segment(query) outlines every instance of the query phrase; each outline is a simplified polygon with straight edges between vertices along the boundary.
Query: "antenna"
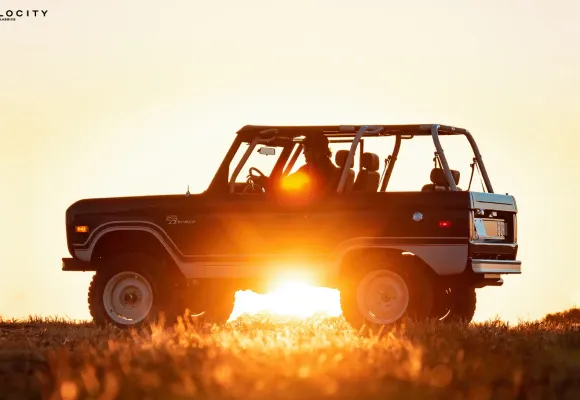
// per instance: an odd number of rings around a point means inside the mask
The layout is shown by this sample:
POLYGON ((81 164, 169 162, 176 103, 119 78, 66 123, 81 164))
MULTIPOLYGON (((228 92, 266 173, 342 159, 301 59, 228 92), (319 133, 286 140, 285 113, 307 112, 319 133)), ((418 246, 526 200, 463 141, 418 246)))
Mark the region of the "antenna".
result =
POLYGON ((185 195, 187 197, 191 196, 190 195, 190 192, 189 185, 187 185, 187 191, 185 195))

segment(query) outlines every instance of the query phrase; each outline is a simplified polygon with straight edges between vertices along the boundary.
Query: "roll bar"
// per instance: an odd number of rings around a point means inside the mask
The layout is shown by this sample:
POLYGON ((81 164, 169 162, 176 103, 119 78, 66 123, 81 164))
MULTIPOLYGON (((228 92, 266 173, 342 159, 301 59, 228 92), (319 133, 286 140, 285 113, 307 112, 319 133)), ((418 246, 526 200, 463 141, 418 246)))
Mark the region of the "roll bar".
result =
POLYGON ((489 193, 494 193, 494 192, 488 173, 483 161, 482 156, 476 143, 474 138, 467 129, 464 134, 468 140, 471 146, 480 169, 485 184, 489 193))
POLYGON ((337 193, 342 193, 346 184, 346 180, 348 176, 348 166, 352 164, 354 159, 354 155, 360 141, 364 133, 371 134, 377 134, 381 132, 384 128, 383 126, 374 126, 370 127, 366 125, 361 126, 353 140, 347 159, 344 166, 337 190, 337 193))
MULTIPOLYGON (((449 165, 439 138, 439 129, 443 127, 448 130, 456 131, 460 134, 465 135, 470 144, 473 151, 487 189, 488 193, 494 193, 491 183, 480 152, 476 143, 473 137, 469 131, 464 129, 458 129, 451 127, 443 126, 439 124, 432 124, 430 128, 431 135, 436 149, 440 159, 443 170, 452 191, 459 191, 450 170, 449 165)), ((353 162, 354 156, 362 137, 368 135, 376 135, 381 132, 384 128, 383 126, 374 126, 362 125, 358 131, 353 140, 345 166, 343 168, 340 180, 337 189, 337 193, 342 193, 344 189, 348 175, 348 170, 347 166, 353 162)), ((400 135, 397 135, 397 140, 395 148, 396 153, 398 153, 400 142, 400 135)), ((386 175, 381 189, 383 192, 386 187, 386 175)), ((389 165, 388 175, 390 176, 393 165, 389 165)), ((422 128, 428 128, 428 126, 423 125, 422 128)))

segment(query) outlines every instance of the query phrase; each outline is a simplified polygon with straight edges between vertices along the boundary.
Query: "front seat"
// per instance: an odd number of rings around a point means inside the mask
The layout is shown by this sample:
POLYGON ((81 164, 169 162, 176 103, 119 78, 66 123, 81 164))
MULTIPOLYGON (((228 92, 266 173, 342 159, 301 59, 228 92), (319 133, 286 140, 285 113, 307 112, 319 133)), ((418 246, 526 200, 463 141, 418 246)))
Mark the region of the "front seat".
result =
POLYGON ((353 188, 355 191, 374 192, 378 190, 380 179, 380 174, 378 171, 380 167, 380 160, 377 154, 368 152, 362 154, 362 168, 358 175, 353 188))
MULTIPOLYGON (((450 190, 448 182, 443 169, 441 168, 433 168, 430 175, 430 179, 432 183, 424 185, 421 191, 425 192, 430 191, 446 191, 450 190)), ((458 185, 460 178, 460 172, 456 170, 450 170, 456 185, 458 185)))
MULTIPOLYGON (((354 165, 354 160, 352 160, 348 170, 347 180, 344 188, 344 192, 348 192, 352 191, 355 177, 355 173, 353 169, 354 165)), ((349 155, 349 150, 339 150, 336 154, 335 161, 341 172, 342 173, 343 168, 345 165, 349 155)), ((338 175, 341 176, 343 175, 338 175)))

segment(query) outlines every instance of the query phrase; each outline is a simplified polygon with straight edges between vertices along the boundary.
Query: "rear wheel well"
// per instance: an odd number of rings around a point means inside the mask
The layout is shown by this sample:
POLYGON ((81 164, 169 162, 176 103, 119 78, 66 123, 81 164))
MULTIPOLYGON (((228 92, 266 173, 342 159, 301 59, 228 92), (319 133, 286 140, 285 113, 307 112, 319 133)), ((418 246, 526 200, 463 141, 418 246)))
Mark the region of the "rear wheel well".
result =
POLYGON ((418 268, 431 278, 436 279, 437 275, 429 265, 421 258, 413 254, 400 249, 392 248, 359 248, 348 252, 342 259, 340 267, 340 278, 348 278, 361 272, 361 259, 363 263, 370 262, 375 262, 379 263, 388 262, 400 262, 406 264, 411 267, 418 268))
POLYGON ((177 277, 183 277, 182 273, 179 269, 170 255, 157 238, 148 232, 136 231, 123 231, 121 230, 108 233, 98 240, 91 257, 91 262, 98 269, 100 265, 106 265, 107 260, 112 257, 127 253, 141 253, 150 256, 164 265, 164 269, 167 268, 168 272, 177 277))

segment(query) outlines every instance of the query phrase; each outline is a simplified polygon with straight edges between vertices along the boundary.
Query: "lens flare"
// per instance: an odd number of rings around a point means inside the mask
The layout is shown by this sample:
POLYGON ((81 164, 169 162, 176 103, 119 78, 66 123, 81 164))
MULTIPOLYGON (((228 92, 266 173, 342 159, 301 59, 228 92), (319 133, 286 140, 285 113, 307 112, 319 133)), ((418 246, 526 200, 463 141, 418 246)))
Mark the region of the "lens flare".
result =
POLYGON ((307 189, 311 182, 309 177, 307 174, 300 172, 295 173, 295 174, 284 177, 281 181, 281 189, 285 192, 302 192, 307 189))

